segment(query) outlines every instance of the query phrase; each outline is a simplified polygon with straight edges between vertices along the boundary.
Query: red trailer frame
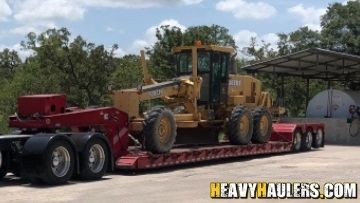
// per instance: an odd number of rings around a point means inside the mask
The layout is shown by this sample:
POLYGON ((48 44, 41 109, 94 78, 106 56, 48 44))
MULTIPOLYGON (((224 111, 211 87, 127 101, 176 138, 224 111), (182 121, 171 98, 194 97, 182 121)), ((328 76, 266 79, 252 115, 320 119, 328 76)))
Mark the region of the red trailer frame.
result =
MULTIPOLYGON (((299 142, 295 145, 295 138, 300 133, 301 139, 307 137, 315 137, 316 133, 320 130, 324 133, 324 125, 317 123, 273 123, 273 127, 270 142, 264 144, 232 145, 228 143, 224 143, 216 145, 183 145, 175 146, 169 153, 161 154, 153 154, 149 151, 145 151, 139 143, 128 133, 128 115, 125 113, 113 107, 105 107, 81 109, 79 108, 65 108, 65 103, 63 95, 38 95, 34 96, 19 97, 19 103, 24 105, 31 100, 30 104, 40 105, 33 109, 29 106, 21 107, 19 113, 10 117, 9 122, 10 127, 20 129, 24 135, 16 135, 0 136, 0 151, 4 150, 6 157, 13 157, 5 164, 17 164, 19 161, 13 163, 12 160, 25 160, 28 168, 27 174, 35 174, 34 177, 38 177, 42 175, 39 168, 27 159, 32 159, 43 160, 43 154, 51 140, 60 139, 65 140, 70 144, 74 151, 81 153, 86 143, 94 137, 100 138, 106 141, 107 147, 111 157, 109 157, 111 168, 131 170, 146 169, 180 165, 182 164, 191 163, 228 158, 291 152, 300 150, 300 147, 295 148, 299 142), (26 153, 19 153, 10 146, 19 144, 18 141, 24 145, 26 153), (57 129, 66 129, 65 133, 59 133, 57 129), (132 139, 134 145, 130 144, 132 139)), ((314 146, 314 141, 307 141, 307 147, 301 147, 304 150, 310 150, 311 146, 316 147, 322 147, 324 144, 314 146)), ((76 167, 78 174, 80 169, 80 164, 78 158, 74 157, 77 161, 76 167)), ((21 166, 14 165, 13 170, 21 166)), ((20 152, 23 147, 19 147, 20 152)))
POLYGON ((252 144, 243 146, 224 144, 212 146, 179 147, 172 149, 170 153, 164 154, 153 154, 147 151, 143 151, 135 148, 129 148, 128 153, 125 155, 118 158, 115 163, 115 167, 119 169, 135 170, 140 169, 144 169, 164 167, 204 161, 217 160, 221 159, 257 155, 272 154, 290 152, 293 150, 293 139, 294 133, 298 130, 304 133, 308 130, 311 130, 315 132, 319 129, 324 129, 324 125, 315 123, 308 124, 300 123, 274 123, 271 139, 271 142, 263 144, 252 144))

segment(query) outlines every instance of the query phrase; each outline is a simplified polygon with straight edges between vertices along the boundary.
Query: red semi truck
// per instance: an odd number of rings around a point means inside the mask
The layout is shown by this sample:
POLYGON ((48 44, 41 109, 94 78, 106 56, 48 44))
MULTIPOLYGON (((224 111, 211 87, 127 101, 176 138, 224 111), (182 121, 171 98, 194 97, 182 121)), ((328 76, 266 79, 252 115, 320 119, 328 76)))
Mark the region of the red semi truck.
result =
POLYGON ((9 118, 9 127, 17 129, 16 133, 0 136, 0 179, 10 172, 17 175, 26 177, 33 181, 40 180, 49 184, 59 184, 64 183, 75 176, 92 180, 101 178, 108 171, 119 169, 135 170, 153 168, 227 158, 264 154, 271 154, 295 151, 303 151, 324 146, 324 125, 319 123, 274 123, 271 141, 265 144, 233 145, 226 143, 215 145, 209 145, 177 146, 168 153, 162 154, 154 154, 144 150, 141 144, 128 133, 128 115, 113 107, 98 107, 82 109, 78 108, 66 108, 66 95, 50 94, 48 95, 39 95, 23 96, 18 99, 18 112, 9 118))

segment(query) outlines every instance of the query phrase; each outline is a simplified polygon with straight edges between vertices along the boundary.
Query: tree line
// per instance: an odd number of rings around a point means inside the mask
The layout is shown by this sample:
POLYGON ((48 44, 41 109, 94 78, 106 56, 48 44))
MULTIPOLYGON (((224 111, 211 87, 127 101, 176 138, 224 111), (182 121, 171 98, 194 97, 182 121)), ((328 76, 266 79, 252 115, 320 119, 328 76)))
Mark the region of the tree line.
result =
MULTIPOLYGON (((115 44, 110 48, 90 42, 79 36, 72 38, 69 30, 65 28, 59 29, 50 29, 40 34, 29 33, 21 44, 23 48, 32 52, 31 56, 22 61, 16 51, 7 49, 0 51, 0 132, 8 131, 7 124, 8 116, 16 111, 17 96, 28 94, 55 93, 63 93, 67 95, 69 105, 85 107, 95 105, 111 105, 108 89, 110 85, 115 89, 135 87, 141 83, 142 77, 139 55, 126 55, 122 57, 116 57, 115 52, 119 46, 115 44)), ((237 64, 239 72, 245 64, 291 53, 307 48, 318 47, 343 52, 360 55, 360 1, 350 1, 345 5, 338 3, 329 5, 326 13, 321 19, 321 31, 314 31, 304 26, 291 33, 278 33, 279 40, 275 49, 265 42, 259 42, 257 38, 252 38, 248 47, 243 49, 251 58, 237 58, 237 64)), ((184 31, 177 27, 163 26, 157 29, 156 36, 157 40, 153 46, 145 48, 149 58, 148 62, 152 75, 159 80, 164 80, 174 77, 173 60, 171 53, 171 47, 183 45, 192 45, 195 40, 201 40, 203 43, 237 47, 234 39, 227 28, 218 25, 189 27, 184 31)), ((291 116, 304 115, 305 83, 298 83, 299 79, 288 78, 285 88, 287 93, 285 99, 291 116)), ((272 75, 259 75, 266 89, 276 97, 279 80, 272 75)), ((310 97, 326 87, 323 81, 311 81, 310 97)))

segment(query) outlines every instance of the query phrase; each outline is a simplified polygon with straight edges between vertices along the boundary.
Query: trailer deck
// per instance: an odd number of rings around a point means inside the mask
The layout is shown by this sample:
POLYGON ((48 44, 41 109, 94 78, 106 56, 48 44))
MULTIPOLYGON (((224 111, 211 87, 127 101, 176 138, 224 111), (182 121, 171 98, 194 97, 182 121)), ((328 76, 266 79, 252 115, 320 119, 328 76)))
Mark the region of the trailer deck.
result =
POLYGON ((297 129, 305 133, 305 132, 310 129, 314 131, 324 128, 324 125, 319 123, 274 123, 273 126, 273 134, 272 132, 271 142, 263 144, 252 144, 243 146, 226 144, 210 146, 198 146, 180 147, 172 149, 170 153, 162 154, 153 154, 150 152, 142 150, 138 148, 129 148, 128 153, 125 155, 118 158, 115 163, 115 167, 118 169, 134 170, 156 168, 179 165, 188 163, 192 163, 229 158, 269 154, 284 153, 293 151, 293 136, 297 129))

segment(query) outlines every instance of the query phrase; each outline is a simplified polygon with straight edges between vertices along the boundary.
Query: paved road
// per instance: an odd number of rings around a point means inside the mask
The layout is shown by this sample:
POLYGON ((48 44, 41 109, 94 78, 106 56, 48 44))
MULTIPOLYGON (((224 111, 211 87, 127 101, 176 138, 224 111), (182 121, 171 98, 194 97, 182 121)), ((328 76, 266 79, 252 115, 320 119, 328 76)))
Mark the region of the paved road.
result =
MULTIPOLYGON (((101 181, 89 182, 73 181, 66 185, 54 187, 49 187, 38 185, 33 185, 11 176, 0 182, 0 202, 89 202, 178 202, 217 202, 209 198, 209 183, 212 181, 239 181, 244 182, 271 181, 276 182, 280 181, 317 182, 321 183, 330 182, 356 182, 360 183, 360 147, 326 146, 326 148, 305 153, 293 154, 286 154, 275 156, 267 156, 244 159, 234 159, 226 161, 195 165, 178 168, 172 168, 164 170, 156 170, 145 173, 141 173, 135 174, 122 172, 108 175, 101 181)), ((294 202, 308 202, 303 200, 291 200, 294 202)), ((252 200, 252 202, 264 202, 264 200, 252 200)), ((351 201, 340 201, 343 202, 356 202, 360 199, 351 201)), ((243 202, 246 200, 234 200, 238 202, 243 202)), ((313 200, 310 202, 318 202, 322 200, 313 200)), ((275 199, 271 202, 277 202, 275 199)))

